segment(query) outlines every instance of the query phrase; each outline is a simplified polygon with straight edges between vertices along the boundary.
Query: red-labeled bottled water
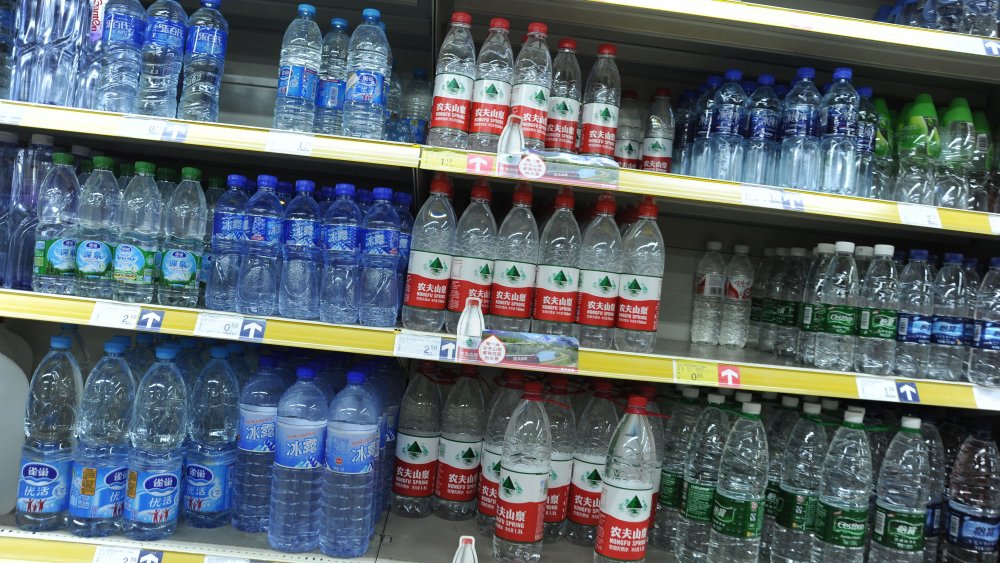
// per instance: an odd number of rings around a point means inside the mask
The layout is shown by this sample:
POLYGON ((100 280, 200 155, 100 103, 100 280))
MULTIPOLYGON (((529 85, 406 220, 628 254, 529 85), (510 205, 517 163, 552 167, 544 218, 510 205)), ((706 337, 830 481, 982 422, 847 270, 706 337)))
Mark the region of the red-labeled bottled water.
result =
POLYGON ((506 123, 510 108, 514 59, 509 37, 509 20, 502 18, 492 18, 490 22, 489 35, 481 47, 476 63, 476 80, 473 87, 472 109, 468 141, 468 149, 496 153, 500 135, 506 123))
POLYGON ((568 522, 566 534, 570 542, 578 545, 593 546, 598 521, 603 477, 607 460, 607 450, 617 426, 619 417, 611 396, 612 384, 607 381, 598 381, 594 387, 594 393, 584 406, 578 419, 577 430, 577 444, 574 456, 574 468, 570 490, 568 522))
POLYGON ((582 237, 576 320, 581 346, 602 349, 612 349, 622 264, 622 244, 620 232, 614 218, 616 209, 614 198, 609 194, 603 194, 595 206, 596 216, 588 223, 582 237))
MULTIPOLYGON (((616 48, 610 44, 601 44, 598 48, 598 57, 587 79, 584 96, 584 105, 582 111, 582 129, 580 153, 610 157, 614 157, 620 116, 619 111, 621 92, 620 74, 615 62, 616 48)), ((637 118, 635 127, 640 128, 637 118)), ((641 138, 641 130, 636 138, 641 138)), ((639 149, 640 145, 636 143, 635 148, 639 149)))
POLYGON ((476 500, 484 431, 486 425, 482 392, 476 377, 476 367, 464 366, 444 405, 441 416, 441 435, 437 455, 437 474, 435 486, 436 515, 448 520, 465 520, 473 517, 476 511, 476 500))
POLYGON ((398 423, 391 505, 394 513, 406 517, 426 517, 432 513, 434 506, 434 492, 441 432, 441 395, 434 382, 417 370, 401 401, 398 423))
POLYGON ((529 24, 527 40, 523 44, 515 62, 514 81, 511 102, 511 114, 521 117, 521 126, 526 148, 542 150, 545 146, 545 141, 549 98, 552 85, 552 60, 546 41, 548 29, 545 23, 534 22, 529 24))
POLYGON ((559 40, 557 55, 553 61, 553 74, 551 94, 549 98, 546 139, 545 144, 546 150, 575 153, 577 148, 577 131, 580 119, 582 88, 581 70, 576 57, 577 42, 569 37, 559 40))
POLYGON ((476 58, 475 47, 470 30, 472 17, 466 12, 453 12, 451 19, 451 28, 443 41, 437 62, 432 101, 430 127, 427 138, 427 145, 461 149, 467 148, 470 111, 473 95, 473 88, 476 75, 476 58))
POLYGON ((415 219, 412 231, 408 269, 402 315, 403 326, 407 329, 429 331, 439 331, 444 323, 453 256, 453 248, 456 225, 456 214, 450 200, 452 188, 446 177, 435 177, 431 184, 430 195, 415 219))
POLYGON ((656 341, 661 288, 664 269, 664 244, 662 235, 656 221, 658 213, 656 204, 651 199, 645 201, 639 206, 638 219, 623 235, 623 250, 622 273, 619 285, 619 295, 615 339, 615 347, 619 350, 633 352, 648 353, 652 351, 656 341))
POLYGON ((530 328, 539 246, 539 228, 531 209, 533 198, 531 185, 523 183, 515 188, 512 207, 503 221, 499 230, 490 305, 491 318, 487 322, 488 327, 498 330, 528 332, 530 328))
POLYGON ((670 100, 671 92, 666 88, 658 88, 655 92, 649 114, 646 120, 642 148, 642 170, 656 172, 667 173, 671 172, 673 146, 675 130, 675 120, 670 100))
POLYGON ((568 379, 564 376, 559 375, 549 378, 549 387, 544 406, 550 423, 551 445, 551 469, 549 475, 548 489, 545 516, 545 540, 550 542, 556 541, 564 535, 567 522, 568 500, 574 465, 574 456, 577 440, 575 415, 568 392, 568 379))
POLYGON ((519 372, 504 373, 502 386, 494 395, 494 399, 488 414, 482 455, 477 514, 477 527, 482 535, 490 537, 494 534, 497 503, 499 495, 500 474, 503 443, 508 423, 514 411, 520 403, 523 385, 523 377, 519 372))
POLYGON ((489 184, 484 180, 480 180, 472 189, 470 202, 456 226, 454 248, 455 256, 453 260, 448 300, 448 307, 445 317, 446 330, 450 333, 456 333, 461 313, 465 310, 466 300, 470 297, 479 298, 483 311, 489 311, 490 301, 490 291, 494 276, 493 271, 497 248, 497 229, 495 220, 490 207, 492 196, 489 184))
POLYGON ((542 235, 539 253, 539 262, 536 275, 532 330, 537 333, 570 336, 574 336, 579 270, 579 262, 581 251, 581 233, 573 213, 574 201, 571 193, 560 193, 555 199, 555 211, 546 223, 542 235))
POLYGON ((637 94, 633 91, 624 91, 621 97, 621 106, 618 118, 617 130, 615 140, 614 158, 622 168, 633 169, 640 168, 642 160, 643 126, 637 100, 637 94))

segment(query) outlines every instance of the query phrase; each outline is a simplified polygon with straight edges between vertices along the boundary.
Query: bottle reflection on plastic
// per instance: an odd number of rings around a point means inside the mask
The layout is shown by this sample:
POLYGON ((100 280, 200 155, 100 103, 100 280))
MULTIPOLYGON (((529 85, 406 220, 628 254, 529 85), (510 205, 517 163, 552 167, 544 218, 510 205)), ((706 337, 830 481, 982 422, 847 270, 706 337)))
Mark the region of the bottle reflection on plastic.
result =
POLYGON ((478 361, 478 351, 482 338, 482 333, 486 326, 482 312, 482 303, 479 297, 467 297, 465 307, 457 326, 457 361, 478 361))
POLYGON ((499 139, 497 154, 518 154, 525 151, 525 147, 523 131, 521 125, 521 117, 517 115, 510 115, 499 139))

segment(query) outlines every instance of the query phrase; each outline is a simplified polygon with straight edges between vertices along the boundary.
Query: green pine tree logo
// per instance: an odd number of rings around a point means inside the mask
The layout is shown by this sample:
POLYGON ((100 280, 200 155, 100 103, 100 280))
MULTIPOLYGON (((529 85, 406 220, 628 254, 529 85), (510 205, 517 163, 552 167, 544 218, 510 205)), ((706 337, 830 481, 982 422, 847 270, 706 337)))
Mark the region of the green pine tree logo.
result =
POLYGON ((626 289, 633 295, 637 295, 643 291, 642 286, 637 279, 633 278, 627 285, 626 283, 626 289))
POLYGON ((660 141, 654 141, 654 142, 651 146, 652 149, 658 151, 664 150, 664 147, 658 142, 660 141))
POLYGON ((418 459, 425 456, 427 454, 427 450, 420 444, 416 441, 415 441, 408 445, 404 449, 405 453, 412 459, 418 459))
POLYGON ((506 279, 512 282, 517 282, 523 278, 523 274, 518 270, 516 266, 511 266, 504 274, 506 279))
POLYGON ((583 475, 583 479, 593 488, 597 488, 601 485, 603 481, 599 472, 595 468, 589 472, 583 475))
POLYGON ((565 101, 561 101, 555 108, 556 113, 562 116, 566 116, 569 114, 570 110, 568 106, 565 101))
POLYGON ((598 288, 604 293, 609 293, 615 289, 613 282, 606 276, 598 282, 598 288))
POLYGON ((635 153, 635 149, 631 142, 630 142, 625 145, 624 149, 625 153, 629 155, 630 156, 635 153))
POLYGON ((495 99, 499 97, 499 92, 494 83, 490 83, 487 87, 484 92, 485 96, 490 99, 495 99))
POLYGON ((542 105, 546 103, 547 101, 546 95, 543 91, 539 90, 534 97, 534 99, 538 104, 542 105))
POLYGON ((443 262, 436 256, 426 267, 429 271, 435 275, 439 275, 445 272, 447 268, 443 262))
POLYGON ((501 491, 505 496, 510 497, 514 496, 523 492, 523 490, 520 485, 509 476, 501 483, 501 491))
POLYGON ((552 279, 555 285, 559 287, 563 287, 567 286, 570 282, 569 278, 561 269, 552 279))
POLYGON ((489 280, 492 275, 492 272, 488 264, 485 264, 479 269, 478 274, 481 278, 485 280, 489 280))
POLYGON ((456 79, 452 78, 449 82, 446 83, 445 87, 449 94, 455 95, 464 92, 464 88, 456 79))
POLYGON ((603 121, 608 122, 612 119, 612 115, 610 111, 606 108, 605 108, 599 113, 598 117, 603 121))
POLYGON ((479 456, 472 448, 468 448, 463 452, 458 455, 458 460, 467 466, 471 466, 474 465, 479 456))
POLYGON ((489 467, 490 472, 498 478, 500 474, 501 470, 501 463, 498 459, 493 465, 489 467))
POLYGON ((636 496, 632 496, 634 497, 624 502, 620 507, 623 511, 633 516, 638 516, 644 512, 649 507, 636 496))

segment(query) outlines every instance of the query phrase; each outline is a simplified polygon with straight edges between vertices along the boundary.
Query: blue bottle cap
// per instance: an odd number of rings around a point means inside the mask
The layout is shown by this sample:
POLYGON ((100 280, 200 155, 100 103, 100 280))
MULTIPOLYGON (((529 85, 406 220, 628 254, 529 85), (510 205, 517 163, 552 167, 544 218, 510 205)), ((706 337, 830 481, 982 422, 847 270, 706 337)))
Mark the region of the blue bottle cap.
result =
POLYGON ((294 187, 291 182, 283 181, 279 181, 277 187, 277 192, 283 194, 290 194, 294 193, 294 187))
POLYGON ((126 335, 116 335, 111 338, 111 340, 117 341, 122 343, 126 349, 131 347, 132 341, 130 337, 126 335))
POLYGON ((724 76, 726 82, 738 82, 742 80, 742 71, 735 69, 732 69, 725 71, 724 76))
POLYGON ((308 180, 298 180, 295 184, 295 189, 297 193, 313 193, 315 190, 315 182, 308 180))
POLYGON ((335 188, 332 186, 322 186, 319 191, 322 196, 328 199, 335 195, 335 188))
POLYGON ((50 345, 52 349, 59 350, 69 350, 72 346, 72 342, 70 338, 65 336, 57 336, 59 335, 51 337, 50 341, 50 345))
POLYGON ((151 345, 154 340, 154 336, 150 333, 141 332, 137 333, 135 338, 137 343, 143 345, 151 345))
POLYGON ((298 14, 301 16, 307 16, 314 17, 316 13, 316 9, 313 5, 307 4, 298 4, 298 14))
POLYGON ((227 177, 227 186, 232 187, 236 187, 241 189, 245 189, 247 185, 247 177, 237 174, 232 174, 227 177))
POLYGON ((741 86, 745 92, 749 93, 753 92, 756 88, 758 83, 752 80, 741 80, 741 86))
POLYGON ((393 191, 391 188, 383 187, 375 187, 372 193, 374 200, 386 200, 391 201, 393 196, 393 191))
POLYGON ((349 25, 348 20, 341 18, 333 18, 330 23, 333 28, 340 29, 347 29, 349 25))
POLYGON ((810 67, 802 67, 797 69, 796 76, 799 79, 814 79, 816 72, 814 68, 810 67))
POLYGON ((788 85, 784 84, 776 84, 774 88, 776 93, 779 97, 784 98, 790 89, 788 85))
POLYGON ((961 264, 964 258, 963 254, 959 253, 949 252, 945 253, 943 263, 946 264, 961 264))
POLYGON ((973 257, 969 257, 965 259, 963 266, 967 269, 974 269, 978 267, 978 258, 973 257))
POLYGON ((178 349, 168 343, 156 347, 155 355, 157 360, 171 360, 175 359, 178 353, 178 349))
POLYGON ((116 340, 113 338, 104 343, 103 349, 105 353, 114 354, 121 354, 125 351, 126 347, 120 340, 116 340))
POLYGON ((710 87, 718 88, 723 82, 723 77, 716 75, 708 76, 707 83, 710 87))
POLYGON ((393 197, 394 203, 405 207, 409 207, 412 202, 412 195, 408 193, 404 192, 395 192, 393 197))
POLYGON ((302 366, 297 368, 296 372, 296 376, 299 380, 303 380, 307 381, 315 378, 315 370, 311 367, 306 366, 302 366))
POLYGON ((757 81, 759 85, 773 86, 775 82, 774 76, 769 74, 763 74, 759 76, 757 81))
POLYGON ((352 384, 364 384, 366 378, 364 373, 360 371, 349 371, 347 375, 347 383, 352 384))
POLYGON ((201 0, 201 5, 204 7, 214 8, 218 9, 222 2, 222 0, 201 0))
POLYGON ((909 252, 909 258, 912 260, 921 260, 925 261, 929 259, 929 254, 927 250, 923 249, 911 249, 909 252))
POLYGON ((1000 268, 1000 257, 992 257, 990 260, 990 268, 1000 268))
POLYGON ((213 346, 210 351, 210 357, 213 359, 224 359, 228 358, 229 354, 229 350, 227 348, 220 346, 213 346))
POLYGON ((182 337, 180 340, 180 344, 183 349, 196 349, 198 346, 198 340, 192 337, 182 337))
POLYGON ((872 87, 868 86, 865 86, 857 88, 858 95, 862 98, 870 99, 873 95, 873 91, 872 87))
POLYGON ((228 352, 238 354, 243 351, 243 347, 241 343, 235 342, 230 342, 226 344, 226 348, 230 351, 228 352))
POLYGON ((338 183, 335 188, 335 195, 339 196, 343 195, 354 196, 355 192, 355 187, 353 184, 345 183, 338 183))
POLYGON ((427 77, 427 73, 425 69, 421 68, 414 68, 412 74, 414 79, 424 81, 427 77))
POLYGON ((270 175, 259 175, 257 179, 257 183, 258 189, 262 189, 267 188, 274 189, 278 185, 278 181, 277 177, 270 175))
POLYGON ((274 357, 270 355, 262 355, 258 357, 258 367, 262 369, 265 368, 273 368, 277 365, 276 361, 274 357))
POLYGON ((378 9, 370 8, 365 8, 362 12, 363 19, 368 20, 376 20, 380 19, 381 15, 380 11, 378 9))
POLYGON ((356 196, 358 201, 368 202, 369 203, 373 201, 373 196, 372 191, 367 189, 361 188, 356 191, 356 196))
MULTIPOLYGON (((833 79, 837 81, 843 80, 850 81, 852 78, 852 71, 850 68, 842 67, 835 69, 833 75, 833 79)), ((913 0, 914 2, 917 0, 913 0)))

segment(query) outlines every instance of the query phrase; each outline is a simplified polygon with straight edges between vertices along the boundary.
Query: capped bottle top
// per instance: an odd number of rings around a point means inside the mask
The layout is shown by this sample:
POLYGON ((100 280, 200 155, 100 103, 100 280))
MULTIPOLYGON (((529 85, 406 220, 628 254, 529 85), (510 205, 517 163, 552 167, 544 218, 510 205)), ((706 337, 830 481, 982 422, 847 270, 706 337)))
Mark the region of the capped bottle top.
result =
POLYGON ((846 411, 862 413, 862 414, 866 412, 866 408, 856 405, 849 405, 846 407, 846 411))
POLYGON ((734 246, 734 254, 739 255, 748 255, 751 248, 747 245, 739 244, 734 246))
POLYGON ((762 74, 758 77, 757 81, 759 85, 773 86, 775 82, 774 76, 770 74, 762 74))
POLYGON ((990 268, 1000 268, 1000 256, 993 256, 995 257, 991 257, 989 264, 990 264, 990 268))
POLYGON ((425 81, 427 77, 427 71, 422 68, 415 68, 412 73, 413 79, 420 81, 425 81))
POLYGON ((349 24, 347 20, 342 18, 332 18, 330 24, 332 28, 339 29, 344 29, 348 28, 349 24))
POLYGON ((131 347, 132 341, 130 337, 126 335, 115 335, 109 340, 120 342, 124 345, 126 349, 131 347))
POLYGON ((630 395, 628 399, 627 406, 625 412, 628 414, 647 414, 647 405, 648 403, 647 398, 639 395, 630 395))
POLYGON ((990 134, 990 126, 986 114, 982 111, 973 111, 973 120, 975 129, 977 133, 990 134))
POLYGON ((723 77, 718 75, 710 75, 707 80, 707 84, 712 88, 718 88, 723 82, 723 77))
POLYGON ((200 169, 193 167, 183 167, 181 173, 182 179, 187 180, 193 180, 197 181, 201 179, 202 173, 200 169))
POLYGON ((177 171, 169 167, 161 166, 157 167, 155 173, 157 181, 163 181, 176 182, 177 178, 177 171))
POLYGON ((51 135, 37 134, 31 134, 30 143, 31 145, 54 146, 54 139, 51 135))
POLYGON ((366 378, 364 372, 356 370, 348 371, 347 378, 347 384, 356 384, 361 385, 365 383, 366 378))
POLYGON ((358 188, 356 191, 356 197, 359 202, 371 203, 374 199, 372 191, 368 189, 364 188, 358 188))
POLYGON ((229 351, 233 354, 238 354, 242 352, 244 348, 243 344, 236 342, 230 342, 225 345, 229 351))
POLYGON ((112 170, 114 165, 114 159, 110 157, 104 156, 98 156, 93 159, 93 163, 94 169, 101 170, 112 170))
POLYGON ((633 90, 627 90, 622 92, 621 97, 624 101, 626 99, 637 100, 638 98, 637 93, 633 90))
POLYGON ((910 110, 910 115, 919 115, 931 117, 936 117, 935 104, 934 106, 933 98, 927 93, 920 93, 915 98, 910 110))
POLYGON ((314 368, 307 366, 301 366, 296 369, 296 376, 298 380, 308 381, 314 379, 316 374, 314 368))
POLYGON ((668 98, 672 96, 672 90, 669 88, 661 87, 656 89, 654 95, 655 98, 668 98))
POLYGON ((577 48, 577 44, 575 39, 569 38, 562 38, 558 43, 558 50, 567 50, 575 52, 577 48))
POLYGON ((297 193, 313 193, 315 189, 315 182, 308 180, 299 180, 295 182, 295 189, 297 193))
POLYGON ((861 98, 870 99, 873 95, 873 88, 869 86, 863 86, 857 88, 857 92, 861 98))
POLYGON ((213 346, 210 351, 210 357, 213 359, 225 359, 229 357, 229 352, 228 348, 221 346, 213 346))
POLYGON ((869 246, 856 246, 854 252, 855 256, 866 257, 871 257, 874 255, 874 251, 873 247, 869 246))
POLYGON ((726 82, 738 82, 742 80, 742 71, 735 69, 730 69, 724 72, 724 78, 726 82))
POLYGON ((803 413, 810 415, 819 415, 823 409, 819 403, 807 402, 803 404, 803 413))
POLYGON ((611 199, 602 199, 597 202, 595 206, 595 210, 597 214, 614 215, 616 212, 617 205, 613 198, 611 199))
POLYGON ((104 352, 110 354, 120 354, 124 352, 127 346, 119 340, 112 339, 105 342, 103 348, 104 352))
POLYGON ((690 400, 697 399, 700 393, 698 389, 690 387, 685 387, 681 392, 683 398, 690 400))
POLYGON ((303 3, 298 5, 298 15, 303 16, 314 17, 316 13, 316 8, 312 5, 303 3))
POLYGON ((169 342, 156 347, 155 356, 157 360, 174 360, 178 354, 179 350, 176 346, 171 345, 169 342))
POLYGON ((574 198, 570 195, 560 193, 556 196, 554 204, 556 208, 566 209, 573 210, 574 206, 574 198))
POLYGON ((393 196, 393 202, 398 205, 405 207, 409 207, 412 202, 413 198, 411 194, 400 191, 396 191, 393 196))
POLYGON ((839 401, 835 399, 830 399, 822 399, 822 408, 827 411, 835 411, 839 409, 839 401))
POLYGON ((974 257, 966 257, 963 263, 963 267, 967 269, 976 269, 978 266, 978 258, 974 257))
POLYGON ((19 141, 17 135, 12 132, 8 131, 0 131, 0 142, 11 144, 15 144, 19 141))
POLYGON ((285 194, 290 194, 294 193, 294 184, 290 182, 284 181, 279 181, 277 188, 278 193, 285 194))
POLYGON ((258 367, 262 369, 267 368, 273 368, 277 365, 277 361, 272 355, 268 354, 263 354, 258 357, 258 367))
POLYGON ((453 193, 453 188, 446 175, 442 174, 440 176, 436 175, 431 182, 430 191, 432 193, 437 193, 445 195, 450 198, 453 193))
POLYGON ((645 202, 645 201, 639 205, 637 212, 638 217, 654 219, 658 216, 658 209, 655 202, 645 202))
POLYGON ((874 248, 874 255, 882 257, 891 257, 895 254, 895 249, 893 245, 881 244, 876 244, 874 248))
POLYGON ((524 393, 522 399, 530 399, 537 400, 541 398, 541 394, 543 390, 543 385, 541 382, 534 381, 530 382, 526 382, 523 387, 524 393))
POLYGON ((965 98, 954 98, 946 111, 942 120, 942 125, 949 125, 952 123, 974 123, 972 113, 967 101, 965 98))
POLYGON ((735 398, 736 402, 740 403, 744 403, 751 402, 753 399, 752 394, 748 391, 737 391, 735 394, 735 398))
POLYGON ((597 55, 606 55, 614 57, 617 55, 617 49, 615 45, 607 43, 599 44, 597 51, 597 55))
POLYGON ((551 390, 557 390, 565 392, 567 390, 569 382, 567 376, 557 375, 555 376, 550 376, 548 379, 548 385, 551 390))
POLYGON ((56 152, 52 154, 52 160, 55 164, 64 165, 74 165, 74 158, 72 154, 63 152, 56 152))
POLYGON ((646 398, 648 403, 656 400, 657 390, 655 386, 649 383, 644 383, 636 386, 636 393, 641 396, 646 398))
POLYGON ((546 24, 541 22, 533 22, 528 25, 528 34, 536 33, 540 34, 547 35, 548 31, 548 28, 546 24))
POLYGON ((845 67, 836 68, 833 73, 833 79, 836 81, 844 80, 849 82, 852 78, 852 69, 845 67))
POLYGON ((199 342, 198 344, 198 339, 191 337, 184 337, 179 340, 180 344, 183 349, 194 349, 198 348, 199 342))
POLYGON ((798 407, 799 403, 799 397, 787 395, 782 396, 781 405, 782 407, 794 409, 798 407))
POLYGON ((709 393, 707 396, 707 400, 708 404, 712 405, 716 405, 725 403, 725 396, 717 393, 709 393))
POLYGON ((743 414, 754 415, 760 415, 761 411, 761 406, 759 403, 751 402, 743 402, 741 411, 743 414))
POLYGON ((509 30, 510 26, 509 21, 505 18, 495 17, 490 20, 489 25, 490 29, 498 29, 509 30))
POLYGON ((391 201, 393 196, 393 189, 386 187, 375 187, 372 191, 372 196, 374 200, 391 201))
POLYGON ((155 174, 156 168, 155 164, 145 161, 137 161, 134 166, 134 171, 136 174, 151 175, 155 174))
POLYGON ((338 196, 344 195, 353 196, 355 193, 355 187, 353 184, 345 183, 338 183, 335 188, 335 194, 338 196))
POLYGON ((924 249, 911 249, 909 252, 909 256, 910 260, 919 260, 924 261, 928 260, 929 256, 929 252, 924 249))
POLYGON ((57 350, 69 350, 72 345, 71 339, 66 336, 57 336, 59 335, 50 337, 50 348, 57 350))
POLYGON ((789 250, 791 251, 790 252, 791 256, 798 257, 804 257, 806 253, 806 249, 799 247, 794 247, 789 250))
POLYGON ((807 79, 812 80, 815 78, 816 72, 814 68, 810 67, 799 67, 796 72, 796 77, 799 79, 807 79))
POLYGON ((963 254, 959 253, 949 252, 944 254, 943 264, 960 264, 963 262, 964 258, 963 254))
POLYGON ((721 251, 722 247, 722 243, 718 241, 709 241, 707 244, 707 250, 716 252, 721 251))
POLYGON ((272 175, 258 175, 257 181, 258 189, 262 189, 267 188, 272 189, 276 188, 278 184, 278 178, 272 175))
POLYGON ((921 426, 922 421, 919 417, 907 416, 903 416, 901 422, 901 427, 905 429, 914 430, 919 430, 921 426))
POLYGON ((227 176, 227 185, 238 188, 243 189, 247 186, 247 178, 241 175, 237 174, 231 174, 227 176))
POLYGON ((594 385, 594 395, 598 397, 606 398, 610 397, 610 394, 613 388, 611 382, 604 380, 598 380, 594 385))
POLYGON ((486 200, 488 201, 492 199, 492 193, 490 185, 483 178, 474 184, 471 191, 471 198, 474 199, 486 200))
POLYGON ((860 412, 848 410, 844 414, 844 422, 854 424, 862 424, 864 419, 865 414, 864 412, 860 412))
POLYGON ((524 204, 530 206, 533 202, 533 190, 530 184, 521 181, 516 187, 513 196, 513 203, 518 204, 524 204))
POLYGON ((841 253, 849 253, 853 254, 856 245, 852 242, 844 241, 838 241, 835 245, 836 252, 841 253))
POLYGON ((520 372, 509 370, 503 374, 503 383, 505 387, 516 389, 520 389, 523 387, 524 377, 520 372))
POLYGON ((451 23, 456 24, 471 25, 472 21, 472 17, 469 13, 458 11, 452 13, 451 19, 451 23))
POLYGON ((817 252, 824 254, 831 254, 835 252, 835 245, 830 243, 817 243, 817 252))
POLYGON ((376 20, 380 18, 381 14, 378 9, 370 8, 365 8, 362 12, 363 19, 368 20, 376 20))

